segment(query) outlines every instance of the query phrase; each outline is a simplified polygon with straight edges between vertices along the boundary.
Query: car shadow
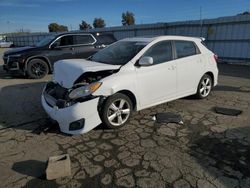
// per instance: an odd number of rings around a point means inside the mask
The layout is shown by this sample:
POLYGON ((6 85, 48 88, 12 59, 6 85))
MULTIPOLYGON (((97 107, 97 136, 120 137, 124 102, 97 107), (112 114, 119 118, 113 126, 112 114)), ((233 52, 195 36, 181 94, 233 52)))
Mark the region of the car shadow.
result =
MULTIPOLYGON (((250 126, 240 128, 230 129, 223 131, 213 132, 206 136, 201 136, 195 140, 190 143, 190 149, 189 153, 208 174, 215 179, 217 179, 216 181, 220 186, 223 185, 226 187, 233 187, 232 182, 240 182, 242 185, 245 182, 240 180, 249 178, 250 174, 250 136, 250 126), (229 181, 230 178, 233 181, 229 181)), ((244 184, 239 187, 245 187, 244 184)))
POLYGON ((222 91, 235 92, 250 93, 250 88, 246 87, 245 88, 243 87, 236 87, 223 85, 219 85, 215 87, 214 90, 217 91, 222 91))
POLYGON ((0 129, 11 127, 16 129, 33 130, 45 123, 48 118, 47 114, 45 112, 42 107, 41 102, 41 96, 42 90, 46 82, 38 82, 36 83, 21 84, 2 87, 0 90, 0 102, 1 106, 0 111, 0 129))
POLYGON ((236 77, 245 78, 250 79, 250 66, 248 65, 239 65, 223 63, 218 63, 217 66, 218 64, 219 73, 220 75, 236 77))

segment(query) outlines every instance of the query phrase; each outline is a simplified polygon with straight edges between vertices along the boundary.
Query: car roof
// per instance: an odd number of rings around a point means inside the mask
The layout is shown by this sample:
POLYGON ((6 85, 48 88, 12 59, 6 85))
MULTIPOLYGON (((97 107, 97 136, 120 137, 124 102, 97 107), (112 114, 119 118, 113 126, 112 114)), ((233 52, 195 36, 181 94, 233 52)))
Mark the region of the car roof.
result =
POLYGON ((112 33, 106 32, 108 33, 104 33, 92 32, 62 32, 64 33, 59 33, 54 35, 58 37, 64 35, 78 35, 87 34, 91 34, 95 36, 98 35, 96 36, 101 35, 112 35, 112 33))
POLYGON ((182 40, 195 41, 199 40, 198 41, 204 40, 202 38, 196 37, 179 36, 171 35, 163 35, 161 36, 144 36, 128 38, 122 39, 124 41, 130 41, 141 42, 145 42, 149 43, 155 40, 182 40))

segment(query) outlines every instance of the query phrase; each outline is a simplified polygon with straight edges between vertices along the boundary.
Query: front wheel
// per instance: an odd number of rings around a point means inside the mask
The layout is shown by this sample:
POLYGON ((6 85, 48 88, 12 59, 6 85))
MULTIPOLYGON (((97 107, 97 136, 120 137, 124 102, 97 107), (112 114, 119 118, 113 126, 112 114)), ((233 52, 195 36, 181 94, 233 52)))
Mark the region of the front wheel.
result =
POLYGON ((119 128, 125 125, 126 123, 129 119, 132 113, 132 103, 129 97, 121 93, 118 93, 111 96, 105 101, 101 111, 100 114, 100 116, 103 122, 107 127, 112 128, 119 128))
POLYGON ((32 78, 33 79, 39 79, 44 77, 48 74, 49 70, 49 68, 46 62, 40 59, 32 59, 32 60, 28 62, 27 69, 27 73, 28 77, 32 78))
POLYGON ((200 99, 206 98, 210 93, 212 88, 212 81, 211 76, 210 76, 207 74, 205 74, 201 79, 198 86, 196 95, 195 96, 200 99))

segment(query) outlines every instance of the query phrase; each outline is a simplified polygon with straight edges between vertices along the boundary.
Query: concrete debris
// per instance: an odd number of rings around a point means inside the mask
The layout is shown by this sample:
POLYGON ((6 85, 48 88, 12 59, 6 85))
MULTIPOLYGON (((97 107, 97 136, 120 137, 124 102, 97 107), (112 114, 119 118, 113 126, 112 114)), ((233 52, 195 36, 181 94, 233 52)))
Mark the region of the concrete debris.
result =
POLYGON ((68 154, 62 154, 64 155, 49 157, 48 164, 46 171, 46 176, 47 180, 51 180, 56 179, 60 177, 70 176, 71 174, 71 163, 70 158, 68 154))

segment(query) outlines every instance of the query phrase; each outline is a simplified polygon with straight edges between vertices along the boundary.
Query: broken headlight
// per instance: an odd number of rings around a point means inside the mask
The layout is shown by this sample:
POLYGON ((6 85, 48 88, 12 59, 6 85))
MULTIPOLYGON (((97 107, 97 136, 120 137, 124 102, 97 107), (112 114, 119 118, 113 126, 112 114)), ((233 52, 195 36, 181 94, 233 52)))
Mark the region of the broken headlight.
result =
POLYGON ((97 82, 87 85, 79 87, 73 90, 69 93, 69 98, 71 99, 75 99, 88 96, 89 95, 96 91, 101 85, 103 83, 99 82, 97 82))

